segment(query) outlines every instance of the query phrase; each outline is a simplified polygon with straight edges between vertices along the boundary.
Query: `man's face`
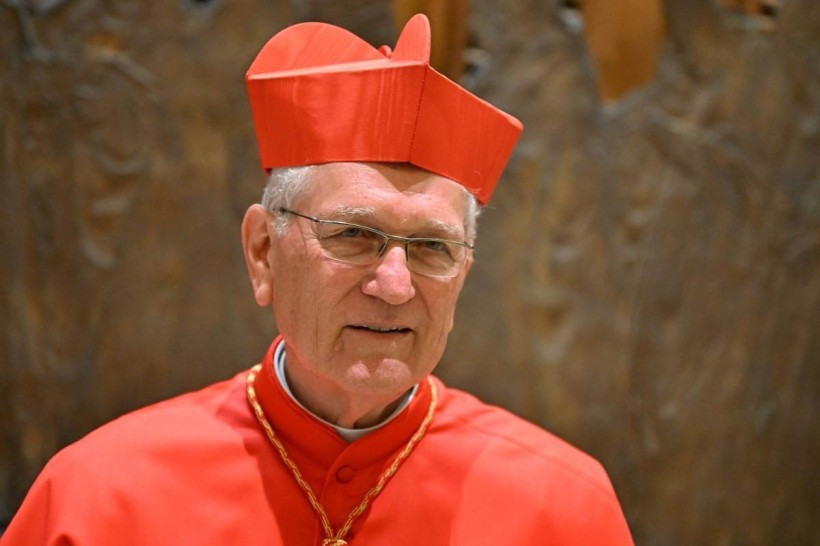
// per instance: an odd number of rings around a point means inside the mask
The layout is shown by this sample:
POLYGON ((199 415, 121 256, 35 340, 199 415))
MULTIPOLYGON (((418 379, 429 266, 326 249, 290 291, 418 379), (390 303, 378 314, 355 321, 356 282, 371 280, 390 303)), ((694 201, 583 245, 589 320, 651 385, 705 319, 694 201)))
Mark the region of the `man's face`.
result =
MULTIPOLYGON (((423 277, 408 270, 403 244, 391 243, 382 257, 370 266, 352 265, 328 258, 320 247, 313 222, 292 215, 286 234, 279 236, 271 229, 270 261, 273 305, 279 330, 286 342, 288 373, 307 383, 328 385, 352 395, 398 396, 433 370, 441 357, 452 326, 456 302, 472 260, 471 250, 458 274, 452 278, 423 277)), ((396 235, 464 240, 465 191, 454 181, 421 170, 383 164, 339 163, 316 167, 303 194, 292 207, 298 212, 323 219, 353 222, 396 235), (443 231, 445 226, 457 233, 443 231)))

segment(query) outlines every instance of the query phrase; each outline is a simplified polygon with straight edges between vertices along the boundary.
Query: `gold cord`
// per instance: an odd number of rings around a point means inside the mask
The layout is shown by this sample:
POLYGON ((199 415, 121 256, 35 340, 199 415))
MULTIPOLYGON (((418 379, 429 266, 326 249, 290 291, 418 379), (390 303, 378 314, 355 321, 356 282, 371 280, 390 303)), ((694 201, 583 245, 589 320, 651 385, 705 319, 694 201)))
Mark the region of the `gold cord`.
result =
POLYGON ((290 470, 299 486, 307 496, 310 503, 319 516, 327 538, 322 542, 322 546, 343 546, 349 544, 343 539, 350 530, 354 520, 364 512, 372 500, 380 493, 424 435, 433 419, 437 404, 437 393, 436 386, 428 376, 428 382, 431 388, 431 402, 426 415, 420 426, 391 464, 380 476, 375 486, 366 493, 361 503, 351 511, 342 527, 334 534, 327 513, 316 497, 312 489, 302 475, 295 462, 290 459, 284 446, 276 435, 257 399, 254 384, 256 376, 262 368, 262 364, 258 364, 249 371, 247 378, 247 398, 260 424, 263 428, 271 444, 275 447, 283 462, 290 470))

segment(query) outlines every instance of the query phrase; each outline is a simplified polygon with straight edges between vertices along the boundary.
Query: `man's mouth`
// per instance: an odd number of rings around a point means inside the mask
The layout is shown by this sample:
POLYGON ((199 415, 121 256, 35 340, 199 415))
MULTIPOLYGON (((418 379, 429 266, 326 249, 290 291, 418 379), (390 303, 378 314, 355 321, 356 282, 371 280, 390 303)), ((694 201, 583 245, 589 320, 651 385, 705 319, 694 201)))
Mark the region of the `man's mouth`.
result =
POLYGON ((357 325, 353 324, 355 325, 350 325, 351 328, 358 330, 371 332, 375 333, 386 334, 407 333, 411 332, 411 329, 406 327, 386 327, 366 325, 357 325))

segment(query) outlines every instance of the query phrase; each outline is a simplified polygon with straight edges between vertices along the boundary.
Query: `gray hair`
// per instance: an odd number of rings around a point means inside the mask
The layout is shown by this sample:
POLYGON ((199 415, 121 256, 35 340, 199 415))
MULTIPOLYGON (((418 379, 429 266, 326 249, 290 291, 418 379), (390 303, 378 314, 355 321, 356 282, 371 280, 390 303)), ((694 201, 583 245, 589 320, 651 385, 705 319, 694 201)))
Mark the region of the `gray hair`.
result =
POLYGON ((283 235, 288 227, 290 219, 289 215, 278 213, 280 208, 292 209, 295 201, 301 194, 309 179, 309 175, 314 169, 313 165, 307 166, 276 168, 271 170, 262 197, 261 203, 274 217, 274 225, 279 236, 283 235))
MULTIPOLYGON (((289 224, 290 216, 277 213, 280 208, 292 209, 293 205, 309 182, 311 174, 317 166, 309 165, 308 166, 290 167, 272 169, 262 196, 261 204, 275 217, 274 224, 278 234, 283 235, 289 224)), ((475 196, 463 188, 465 196, 465 206, 464 227, 466 240, 473 242, 477 235, 477 218, 482 210, 475 196)))

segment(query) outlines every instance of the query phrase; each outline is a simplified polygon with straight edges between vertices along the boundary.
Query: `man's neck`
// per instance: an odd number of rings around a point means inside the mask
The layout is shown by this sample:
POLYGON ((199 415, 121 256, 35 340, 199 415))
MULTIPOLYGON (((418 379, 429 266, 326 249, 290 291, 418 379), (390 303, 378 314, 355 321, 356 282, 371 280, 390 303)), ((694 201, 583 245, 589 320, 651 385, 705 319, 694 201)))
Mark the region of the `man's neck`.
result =
POLYGON ((301 381, 287 365, 283 342, 277 349, 274 358, 274 365, 277 377, 285 390, 306 410, 335 428, 344 439, 354 440, 380 427, 398 414, 409 404, 417 390, 417 385, 394 397, 362 396, 357 397, 322 394, 324 392, 335 392, 332 385, 324 389, 322 379, 311 377, 301 381), (307 381, 310 385, 310 389, 299 388, 307 381))

